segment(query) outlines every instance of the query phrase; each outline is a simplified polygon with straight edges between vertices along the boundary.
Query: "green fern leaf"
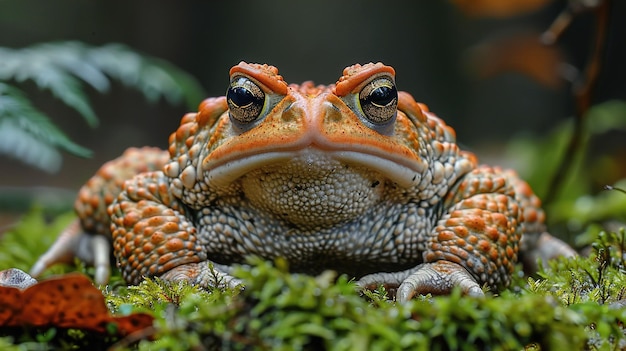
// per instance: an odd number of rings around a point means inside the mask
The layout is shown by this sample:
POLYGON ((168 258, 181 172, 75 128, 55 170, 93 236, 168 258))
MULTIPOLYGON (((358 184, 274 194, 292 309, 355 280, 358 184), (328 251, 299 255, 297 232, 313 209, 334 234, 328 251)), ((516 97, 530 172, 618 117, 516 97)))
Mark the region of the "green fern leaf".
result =
POLYGON ((81 157, 89 157, 92 152, 74 143, 42 113, 32 106, 29 100, 24 97, 20 90, 0 82, 0 153, 13 157, 42 170, 53 172, 57 171, 61 164, 61 156, 57 147, 81 157))
MULTIPOLYGON (((19 82, 31 80, 41 89, 48 90, 67 105, 73 108, 83 116, 90 126, 95 126, 98 122, 96 115, 82 90, 80 81, 65 68, 70 62, 60 64, 59 55, 54 55, 55 50, 48 50, 49 46, 35 46, 35 47, 19 50, 0 48, 0 80, 6 80, 13 79, 19 82)), ((80 52, 68 52, 68 56, 74 54, 80 58, 80 52)))
POLYGON ((72 142, 41 112, 32 106, 29 100, 16 88, 9 85, 8 81, 22 82, 31 81, 41 89, 47 91, 80 114, 92 128, 97 125, 98 120, 83 89, 86 84, 102 94, 110 89, 110 80, 116 80, 131 88, 138 89, 149 101, 153 102, 163 97, 170 103, 178 103, 185 99, 188 105, 194 109, 201 100, 203 95, 201 86, 190 76, 174 66, 162 60, 141 55, 120 44, 112 44, 99 47, 93 47, 83 43, 70 41, 66 42, 44 43, 21 49, 0 48, 0 122, 0 153, 14 157, 43 170, 54 172, 60 167, 61 157, 57 147, 76 155, 85 157, 90 155, 90 151, 72 142))
POLYGON ((87 54, 87 60, 95 65, 110 77, 121 82, 126 86, 139 89, 148 101, 155 101, 162 97, 172 104, 179 103, 185 97, 187 105, 194 108, 202 100, 203 92, 197 81, 186 73, 165 61, 155 58, 143 56, 120 44, 109 44, 98 48, 91 49, 87 54))
POLYGON ((99 92, 103 93, 108 91, 110 87, 110 83, 108 77, 94 63, 89 60, 85 60, 85 57, 91 48, 79 42, 61 42, 57 43, 45 43, 34 46, 32 50, 40 51, 44 55, 46 59, 77 77, 99 92))

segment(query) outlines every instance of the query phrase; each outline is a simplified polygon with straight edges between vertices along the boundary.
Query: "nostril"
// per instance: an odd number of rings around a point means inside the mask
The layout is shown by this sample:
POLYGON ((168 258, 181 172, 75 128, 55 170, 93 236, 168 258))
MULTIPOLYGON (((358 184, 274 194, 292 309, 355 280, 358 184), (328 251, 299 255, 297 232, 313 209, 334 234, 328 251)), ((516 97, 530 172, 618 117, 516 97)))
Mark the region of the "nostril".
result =
POLYGON ((296 108, 294 107, 294 103, 292 102, 287 105, 281 115, 281 119, 286 122, 294 121, 299 117, 297 116, 302 115, 301 109, 296 108))
POLYGON ((341 108, 336 105, 331 103, 327 103, 326 106, 327 107, 326 112, 326 120, 329 121, 337 122, 343 120, 343 115, 341 112, 341 108))

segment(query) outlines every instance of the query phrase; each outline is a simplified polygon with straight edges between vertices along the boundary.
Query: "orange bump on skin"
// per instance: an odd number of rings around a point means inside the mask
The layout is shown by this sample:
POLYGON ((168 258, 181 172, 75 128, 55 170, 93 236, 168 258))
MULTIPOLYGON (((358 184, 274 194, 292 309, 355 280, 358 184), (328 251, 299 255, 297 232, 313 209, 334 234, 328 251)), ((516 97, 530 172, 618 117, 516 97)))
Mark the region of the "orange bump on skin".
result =
POLYGON ((149 192, 153 194, 156 194, 158 189, 158 185, 153 183, 149 184, 147 188, 148 188, 149 192))
POLYGON ((507 257, 513 258, 516 254, 517 252, 517 250, 514 250, 511 246, 507 246, 506 249, 506 253, 507 257))
POLYGON ((499 251, 494 247, 492 247, 489 252, 490 259, 495 262, 496 262, 499 256, 499 251))
POLYGON ((176 152, 176 144, 174 144, 175 134, 175 133, 170 134, 169 143, 168 151, 170 155, 174 155, 176 152))
POLYGON ((132 232, 136 235, 144 235, 147 225, 146 221, 141 221, 137 223, 132 227, 132 232))
POLYGON ((142 210, 141 215, 143 218, 150 217, 158 216, 160 213, 160 208, 156 206, 147 206, 142 210))
POLYGON ((155 216, 147 219, 147 224, 150 226, 161 226, 165 221, 165 219, 161 216, 155 216))
POLYGON ((155 244, 159 244, 165 241, 165 236, 163 232, 157 231, 150 236, 150 241, 155 244))
POLYGON ((438 256, 434 253, 436 252, 428 252, 425 256, 424 258, 426 262, 433 262, 438 256))
POLYGON ((161 230, 165 233, 169 234, 174 233, 179 231, 179 228, 178 223, 170 221, 166 223, 161 227, 161 230))
POLYGON ((187 140, 187 139, 189 135, 189 129, 191 128, 192 124, 193 123, 187 123, 179 126, 179 127, 175 133, 176 135, 176 140, 180 142, 187 140))
MULTIPOLYGON (((446 260, 452 262, 459 264, 461 264, 464 259, 466 259, 466 257, 465 258, 459 257, 458 253, 459 254, 463 254, 464 253, 463 251, 457 252, 456 251, 458 250, 453 250, 456 252, 451 255, 450 254, 446 255, 445 256, 446 260)), ((464 255, 467 256, 466 254, 464 255)))
POLYGON ((199 126, 202 127, 213 124, 216 119, 223 113, 227 110, 227 103, 225 97, 220 97, 216 98, 212 98, 206 99, 200 104, 199 111, 195 118, 199 126))
POLYGON ((158 266, 159 265, 163 265, 174 258, 175 257, 173 253, 169 252, 160 256, 157 261, 158 266))
POLYGON ((138 248, 139 246, 140 248, 143 241, 143 236, 137 236, 133 239, 135 240, 129 241, 133 243, 134 247, 138 248))
POLYGON ((156 232, 157 228, 151 227, 145 227, 142 232, 142 233, 145 237, 149 237, 150 236, 155 232, 156 232))
POLYGON ((531 208, 526 208, 524 211, 524 217, 526 221, 530 222, 534 222, 538 220, 538 218, 537 211, 531 208))
POLYGON ((478 216, 468 216, 463 219, 464 224, 468 227, 468 229, 474 232, 483 232, 485 229, 486 224, 483 218, 478 216))
POLYGON ((467 239, 467 240, 471 245, 475 245, 477 244, 479 239, 478 238, 478 237, 474 235, 470 235, 467 239))
MULTIPOLYGON (((458 259, 465 261, 467 261, 469 254, 460 247, 453 246, 451 247, 450 248, 450 252, 455 255, 458 259)), ((462 262, 458 262, 454 261, 457 263, 461 263, 462 262)))
POLYGON ((95 197, 91 197, 89 203, 91 207, 97 208, 99 206, 100 200, 99 198, 94 196, 95 197))
POLYGON ((443 153, 445 149, 443 144, 439 142, 435 142, 433 146, 436 150, 434 151, 438 154, 439 154, 443 153))
POLYGON ((191 148, 195 143, 196 141, 195 136, 189 136, 185 141, 185 145, 187 149, 191 148))
POLYGON ((461 214, 463 213, 460 211, 455 211, 451 213, 451 216, 454 218, 448 218, 445 223, 445 226, 450 227, 460 226, 462 221, 461 214))
POLYGON ((129 242, 125 245, 124 246, 124 250, 123 254, 124 256, 128 256, 131 255, 134 249, 134 245, 130 242, 129 242))
POLYGON ((491 217, 492 217, 492 220, 498 227, 505 228, 508 226, 508 217, 501 213, 493 213, 491 217))
POLYGON ((485 252, 487 252, 491 249, 492 245, 489 241, 485 240, 479 240, 478 244, 477 242, 477 246, 481 251, 485 252))
POLYGON ((131 241, 137 234, 132 231, 127 231, 123 229, 119 229, 115 232, 118 233, 117 237, 124 238, 125 241, 131 241))
MULTIPOLYGON (((179 232, 177 236, 178 238, 185 241, 189 241, 190 240, 190 236, 188 231, 183 230, 179 232)), ((178 224, 176 224, 177 228, 179 228, 178 224)), ((195 237, 191 238, 195 241, 195 237)))
POLYGON ((494 242, 498 240, 499 238, 500 233, 497 228, 493 227, 486 227, 484 231, 485 235, 494 242))
POLYGON ((127 228, 133 227, 138 221, 139 221, 140 217, 136 212, 127 212, 123 219, 123 226, 127 228))
POLYGON ((154 246, 153 244, 149 242, 145 242, 143 246, 142 247, 143 252, 146 253, 150 253, 153 249, 154 251, 154 246))
POLYGON ((489 178, 484 178, 482 182, 481 183, 481 190, 486 191, 490 191, 492 188, 493 190, 493 181, 489 178))
POLYGON ((498 242, 500 245, 505 246, 508 242, 508 236, 505 234, 500 234, 498 238, 498 242))
POLYGON ((459 237, 464 238, 468 236, 469 234, 469 229, 468 231, 467 227, 461 226, 455 226, 453 230, 459 237))
POLYGON ((184 248, 184 242, 181 240, 177 238, 168 239, 165 245, 168 250, 173 252, 178 251, 184 248))
POLYGON ((440 242, 449 241, 447 240, 452 240, 457 236, 451 231, 445 230, 447 231, 442 231, 438 233, 438 235, 437 240, 440 242))
POLYGON ((344 68, 343 75, 337 82, 332 92, 338 96, 345 96, 354 91, 365 80, 377 74, 381 74, 385 73, 395 77, 395 71, 391 66, 386 66, 379 62, 378 64, 370 63, 363 65, 358 64, 344 68))

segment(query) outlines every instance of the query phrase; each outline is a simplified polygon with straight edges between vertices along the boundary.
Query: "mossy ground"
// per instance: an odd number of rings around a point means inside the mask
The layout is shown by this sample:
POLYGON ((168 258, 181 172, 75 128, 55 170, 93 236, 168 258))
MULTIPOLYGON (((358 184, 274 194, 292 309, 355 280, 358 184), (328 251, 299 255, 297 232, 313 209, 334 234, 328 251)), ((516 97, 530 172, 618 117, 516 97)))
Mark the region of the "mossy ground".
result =
MULTIPOLYGON (((0 338, 0 348, 17 350, 78 349, 200 350, 519 350, 613 350, 626 348, 623 326, 626 321, 626 311, 623 307, 626 290, 625 261, 626 235, 623 230, 616 233, 601 232, 594 237, 590 256, 556 260, 534 277, 518 277, 512 287, 496 296, 488 291, 486 298, 468 298, 455 291, 451 296, 418 298, 406 304, 395 303, 384 289, 360 292, 349 278, 328 272, 316 277, 288 273, 286 263, 255 260, 235 273, 245 282, 245 289, 207 291, 181 283, 169 283, 157 279, 147 280, 137 286, 127 287, 116 274, 110 284, 101 288, 112 313, 127 314, 138 311, 150 312, 156 317, 154 328, 122 339, 88 333, 78 330, 58 330, 0 329, 5 337, 0 338)), ((0 249, 0 268, 15 267, 27 269, 40 252, 46 249, 59 228, 72 219, 71 215, 58 217, 51 223, 46 222, 40 211, 33 211, 15 228, 4 235, 0 249)), ((77 269, 73 267, 57 267, 50 275, 77 269)), ((78 270, 90 275, 90 269, 78 266, 78 270)))

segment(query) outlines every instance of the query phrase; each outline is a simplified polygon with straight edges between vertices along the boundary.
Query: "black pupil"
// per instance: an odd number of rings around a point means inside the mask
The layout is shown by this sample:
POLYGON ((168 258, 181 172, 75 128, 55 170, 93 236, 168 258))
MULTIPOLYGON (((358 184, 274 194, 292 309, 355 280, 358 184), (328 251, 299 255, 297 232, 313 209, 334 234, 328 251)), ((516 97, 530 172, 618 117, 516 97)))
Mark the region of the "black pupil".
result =
POLYGON ((231 87, 228 92, 228 99, 234 104, 239 107, 245 107, 250 105, 258 101, 260 99, 255 98, 253 94, 247 89, 243 87, 231 87))
POLYGON ((380 106, 386 106, 391 102, 397 97, 397 93, 395 87, 381 86, 372 91, 368 99, 373 103, 380 106))

